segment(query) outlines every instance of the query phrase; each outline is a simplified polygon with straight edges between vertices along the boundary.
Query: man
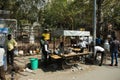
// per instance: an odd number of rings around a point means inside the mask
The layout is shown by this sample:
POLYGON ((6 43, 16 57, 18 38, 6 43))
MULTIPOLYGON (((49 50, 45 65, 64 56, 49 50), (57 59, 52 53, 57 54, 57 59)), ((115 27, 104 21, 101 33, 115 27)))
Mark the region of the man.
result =
POLYGON ((13 67, 14 59, 14 49, 15 49, 17 45, 17 41, 16 43, 15 38, 14 40, 11 34, 8 34, 7 47, 7 64, 10 65, 10 63, 13 67))
POLYGON ((102 66, 103 61, 105 53, 104 47, 103 49, 101 46, 95 46, 94 50, 95 48, 95 55, 94 53, 95 59, 96 61, 97 54, 100 53, 101 53, 101 61, 99 65, 100 66, 102 66))
POLYGON ((5 76, 4 65, 4 58, 5 52, 4 48, 0 47, 0 80, 6 80, 5 76))
POLYGON ((47 60, 47 54, 51 53, 50 52, 49 49, 49 45, 47 40, 45 40, 45 43, 44 43, 42 51, 44 56, 45 60, 47 60))
POLYGON ((107 39, 106 39, 104 43, 104 48, 106 52, 109 52, 110 50, 110 45, 107 39))
POLYGON ((110 66, 113 66, 114 60, 114 56, 116 61, 115 66, 118 66, 118 51, 120 47, 120 43, 115 36, 114 38, 113 36, 113 40, 110 44, 111 49, 110 47, 111 57, 111 62, 110 66))
POLYGON ((99 34, 96 39, 96 44, 97 46, 101 46, 102 44, 102 40, 99 34))
POLYGON ((116 32, 112 29, 113 27, 113 26, 110 22, 108 25, 107 37, 108 36, 112 38, 116 36, 115 33, 116 32))
POLYGON ((81 49, 80 52, 83 52, 86 47, 87 49, 88 42, 84 40, 82 39, 84 38, 80 38, 80 43, 79 41, 78 45, 80 48, 81 49))
POLYGON ((49 45, 47 40, 46 39, 42 48, 42 54, 44 58, 43 60, 44 64, 44 67, 47 67, 47 63, 48 59, 47 57, 50 52, 49 49, 49 45))

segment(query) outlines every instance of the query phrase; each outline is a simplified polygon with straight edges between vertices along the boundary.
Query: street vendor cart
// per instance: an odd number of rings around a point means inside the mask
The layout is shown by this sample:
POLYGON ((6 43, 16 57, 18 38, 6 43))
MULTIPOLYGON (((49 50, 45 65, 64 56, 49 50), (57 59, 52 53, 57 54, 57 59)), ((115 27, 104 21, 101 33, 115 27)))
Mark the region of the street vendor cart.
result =
POLYGON ((61 67, 64 69, 72 67, 71 66, 76 64, 77 61, 78 63, 81 59, 79 58, 84 58, 88 55, 92 53, 92 52, 89 51, 89 48, 86 48, 83 52, 79 52, 80 50, 80 48, 79 47, 67 46, 66 47, 65 41, 65 37, 69 37, 70 39, 71 35, 73 37, 86 37, 88 42, 89 42, 89 40, 90 32, 88 31, 82 31, 68 30, 65 30, 61 31, 57 31, 53 34, 57 35, 62 36, 62 40, 59 40, 63 42, 65 46, 64 47, 64 52, 59 54, 52 53, 50 56, 52 60, 61 60, 61 67))

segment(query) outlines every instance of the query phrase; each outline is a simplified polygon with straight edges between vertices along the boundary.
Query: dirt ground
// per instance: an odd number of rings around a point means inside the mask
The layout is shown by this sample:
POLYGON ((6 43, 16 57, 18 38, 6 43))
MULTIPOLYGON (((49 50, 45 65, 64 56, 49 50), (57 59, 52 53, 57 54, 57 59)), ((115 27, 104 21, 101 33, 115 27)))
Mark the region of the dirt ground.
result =
MULTIPOLYGON (((81 73, 92 70, 96 67, 92 65, 86 65, 83 63, 78 63, 78 67, 73 66, 73 67, 67 69, 63 69, 60 67, 59 66, 59 65, 53 63, 49 64, 47 68, 42 67, 42 65, 43 64, 39 63, 39 66, 37 70, 31 70, 30 65, 30 58, 38 58, 40 61, 41 56, 39 55, 35 55, 31 56, 23 56, 15 57, 15 64, 18 64, 16 65, 20 67, 18 68, 22 68, 17 70, 19 71, 15 71, 14 74, 14 80, 38 80, 40 79, 36 77, 40 75, 40 77, 41 75, 40 80, 45 78, 44 77, 44 76, 52 74, 52 76, 54 75, 53 79, 54 78, 56 78, 54 77, 59 75, 68 73, 70 75, 74 73, 72 72, 81 72, 79 73, 83 72, 81 73)), ((12 76, 11 78, 11 72, 13 71, 8 71, 10 72, 6 74, 7 80, 11 80, 12 76)), ((53 80, 52 78, 51 80, 53 80)))
MULTIPOLYGON (((35 55, 33 56, 25 56, 15 57, 15 62, 19 67, 23 68, 19 71, 16 71, 14 74, 14 80, 80 80, 79 78, 83 78, 82 80, 89 80, 93 80, 91 75, 91 77, 89 76, 87 76, 91 78, 91 79, 88 78, 88 79, 87 78, 85 79, 81 76, 84 75, 85 75, 89 73, 90 74, 93 74, 93 73, 90 73, 90 72, 94 72, 94 73, 95 75, 96 73, 93 71, 97 71, 95 70, 99 71, 104 70, 104 67, 106 70, 106 64, 101 67, 102 66, 94 65, 88 65, 81 62, 77 64, 79 65, 77 66, 78 67, 74 66, 68 69, 64 69, 58 68, 60 67, 55 64, 48 64, 50 65, 46 68, 42 67, 42 66, 39 62, 39 68, 36 70, 32 70, 29 68, 30 62, 30 58, 36 58, 40 59, 42 57, 39 55, 35 55)), ((11 74, 9 73, 10 74, 6 74, 7 80, 12 80, 11 78, 11 74)), ((111 63, 110 62, 109 58, 107 61, 107 64, 111 63)), ((107 71, 113 70, 111 69, 107 71)), ((118 71, 117 69, 116 71, 118 71)), ((119 79, 120 80, 120 76, 119 79)), ((95 80, 97 79, 93 79, 95 80)))

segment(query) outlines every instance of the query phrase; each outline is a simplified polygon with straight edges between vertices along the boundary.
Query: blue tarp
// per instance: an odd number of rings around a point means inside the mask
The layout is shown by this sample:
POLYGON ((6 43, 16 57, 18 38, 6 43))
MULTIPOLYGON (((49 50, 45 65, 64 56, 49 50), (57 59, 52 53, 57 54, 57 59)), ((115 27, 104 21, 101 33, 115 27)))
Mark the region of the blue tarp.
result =
POLYGON ((0 28, 0 33, 4 33, 2 34, 8 33, 8 28, 0 28))

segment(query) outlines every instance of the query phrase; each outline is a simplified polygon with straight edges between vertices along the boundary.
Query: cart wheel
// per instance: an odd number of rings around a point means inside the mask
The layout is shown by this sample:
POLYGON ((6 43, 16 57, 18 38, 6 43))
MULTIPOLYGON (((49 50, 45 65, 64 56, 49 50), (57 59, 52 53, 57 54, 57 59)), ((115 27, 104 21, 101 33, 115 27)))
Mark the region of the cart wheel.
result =
POLYGON ((71 65, 68 65, 64 60, 62 63, 62 69, 67 69, 71 68, 71 65))
POLYGON ((63 69, 67 69, 71 68, 73 64, 70 62, 68 61, 70 60, 67 60, 62 62, 62 67, 63 69))

